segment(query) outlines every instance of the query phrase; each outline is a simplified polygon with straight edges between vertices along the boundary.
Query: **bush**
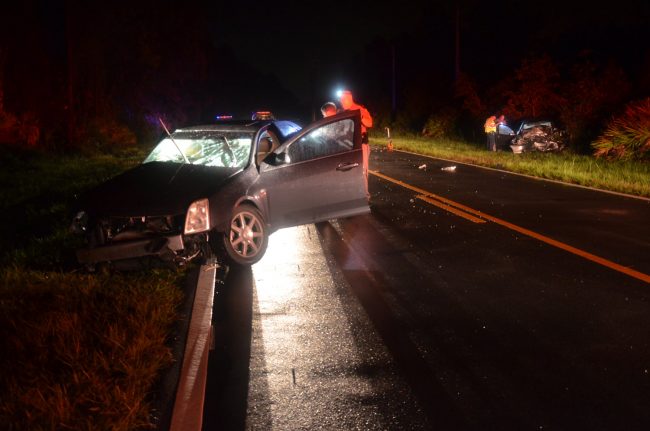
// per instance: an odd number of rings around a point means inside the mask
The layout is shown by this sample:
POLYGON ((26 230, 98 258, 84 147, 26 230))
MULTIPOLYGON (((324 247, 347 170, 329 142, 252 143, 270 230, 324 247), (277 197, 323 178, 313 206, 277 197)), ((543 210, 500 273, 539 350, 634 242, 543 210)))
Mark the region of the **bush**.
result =
POLYGON ((26 145, 29 148, 34 148, 39 144, 41 130, 38 118, 33 112, 28 112, 19 117, 4 111, 0 113, 0 143, 21 147, 26 145))
POLYGON ((32 112, 28 112, 22 116, 20 123, 20 127, 19 132, 21 139, 29 148, 35 148, 39 144, 41 132, 40 122, 37 116, 32 112))
POLYGON ((135 146, 137 142, 136 136, 128 127, 112 118, 96 118, 91 120, 79 139, 80 149, 83 153, 92 153, 96 151, 105 152, 109 152, 135 146))
POLYGON ((612 119, 604 132, 592 145, 595 157, 603 157, 609 159, 632 160, 646 160, 650 159, 650 97, 646 99, 628 104, 625 109, 624 113, 612 119))
POLYGON ((5 144, 17 145, 20 138, 19 133, 19 122, 18 118, 14 115, 8 112, 0 111, 0 143, 5 144))
POLYGON ((426 137, 437 138, 449 138, 454 136, 457 119, 457 114, 450 110, 444 110, 432 115, 426 120, 422 130, 422 135, 426 137))

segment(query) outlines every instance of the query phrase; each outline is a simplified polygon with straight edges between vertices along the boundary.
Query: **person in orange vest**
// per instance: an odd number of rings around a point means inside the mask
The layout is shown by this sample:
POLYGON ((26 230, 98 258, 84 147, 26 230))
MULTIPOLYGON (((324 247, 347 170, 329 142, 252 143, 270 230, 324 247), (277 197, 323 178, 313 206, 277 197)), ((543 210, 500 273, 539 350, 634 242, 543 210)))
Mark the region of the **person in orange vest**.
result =
POLYGON ((487 147, 488 151, 496 151, 496 133, 497 123, 496 116, 492 115, 486 120, 484 126, 484 130, 487 136, 487 147))
POLYGON ((341 106, 343 110, 360 110, 361 118, 362 156, 363 154, 363 171, 365 178, 366 197, 369 199, 370 196, 368 190, 368 169, 370 149, 369 147, 367 129, 372 128, 373 124, 372 118, 368 110, 362 105, 358 104, 354 101, 351 91, 346 90, 341 93, 340 100, 341 106))

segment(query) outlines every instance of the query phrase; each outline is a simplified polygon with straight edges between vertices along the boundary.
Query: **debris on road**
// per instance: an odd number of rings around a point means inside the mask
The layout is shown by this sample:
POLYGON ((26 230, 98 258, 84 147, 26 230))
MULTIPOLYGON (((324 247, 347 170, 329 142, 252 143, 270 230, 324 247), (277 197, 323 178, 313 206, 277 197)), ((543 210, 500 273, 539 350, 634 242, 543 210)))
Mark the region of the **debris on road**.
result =
POLYGON ((442 171, 447 171, 451 172, 455 171, 456 167, 455 165, 451 165, 453 166, 449 166, 441 168, 442 171))
POLYGON ((418 169, 422 170, 426 170, 427 167, 426 164, 423 164, 419 166, 418 169))

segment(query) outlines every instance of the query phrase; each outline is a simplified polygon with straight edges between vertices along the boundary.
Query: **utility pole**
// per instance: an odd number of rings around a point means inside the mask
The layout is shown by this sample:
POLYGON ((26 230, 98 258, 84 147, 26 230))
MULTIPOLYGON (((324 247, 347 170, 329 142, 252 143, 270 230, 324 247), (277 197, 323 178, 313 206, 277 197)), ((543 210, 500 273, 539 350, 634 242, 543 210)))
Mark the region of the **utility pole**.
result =
POLYGON ((395 44, 393 43, 391 48, 392 54, 392 98, 391 115, 393 121, 396 115, 396 73, 395 44))
POLYGON ((316 89, 317 63, 317 59, 312 57, 310 64, 310 78, 311 96, 311 100, 312 122, 316 120, 316 98, 315 100, 316 89))
POLYGON ((0 47, 0 116, 4 111, 4 80, 5 56, 6 50, 0 47))
POLYGON ((455 44, 455 81, 457 84, 460 77, 460 8, 457 2, 456 7, 455 44))
POLYGON ((76 136, 76 107, 75 100, 76 72, 74 61, 76 60, 75 55, 76 54, 74 45, 75 41, 74 27, 77 23, 73 21, 77 5, 74 0, 66 0, 65 5, 65 26, 66 48, 66 109, 66 124, 67 146, 72 146, 76 136))

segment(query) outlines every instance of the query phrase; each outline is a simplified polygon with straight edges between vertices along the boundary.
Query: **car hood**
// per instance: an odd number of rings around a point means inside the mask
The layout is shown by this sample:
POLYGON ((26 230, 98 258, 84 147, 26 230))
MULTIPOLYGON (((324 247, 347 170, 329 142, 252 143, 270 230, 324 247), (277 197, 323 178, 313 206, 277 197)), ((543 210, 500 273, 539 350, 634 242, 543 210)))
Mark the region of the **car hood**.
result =
POLYGON ((190 203, 195 200, 208 197, 241 169, 237 168, 209 167, 199 165, 183 164, 168 162, 149 162, 127 171, 113 178, 84 194, 80 200, 81 208, 88 213, 105 216, 146 216, 173 215, 185 213, 190 203))

